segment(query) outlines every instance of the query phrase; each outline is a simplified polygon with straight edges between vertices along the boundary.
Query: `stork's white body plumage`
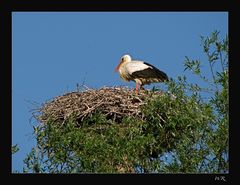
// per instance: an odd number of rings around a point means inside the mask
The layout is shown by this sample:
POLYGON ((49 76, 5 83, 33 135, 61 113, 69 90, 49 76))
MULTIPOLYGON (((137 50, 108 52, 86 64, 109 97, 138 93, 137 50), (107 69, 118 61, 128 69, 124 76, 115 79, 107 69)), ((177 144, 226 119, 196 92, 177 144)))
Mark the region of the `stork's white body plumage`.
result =
POLYGON ((139 84, 142 89, 144 85, 156 82, 162 82, 166 80, 167 82, 168 78, 166 74, 150 64, 147 63, 142 61, 137 61, 139 60, 132 61, 130 56, 129 55, 125 55, 122 57, 120 62, 116 68, 115 71, 119 72, 121 78, 126 81, 131 81, 131 80, 136 82, 136 91, 138 91, 138 86, 139 84))

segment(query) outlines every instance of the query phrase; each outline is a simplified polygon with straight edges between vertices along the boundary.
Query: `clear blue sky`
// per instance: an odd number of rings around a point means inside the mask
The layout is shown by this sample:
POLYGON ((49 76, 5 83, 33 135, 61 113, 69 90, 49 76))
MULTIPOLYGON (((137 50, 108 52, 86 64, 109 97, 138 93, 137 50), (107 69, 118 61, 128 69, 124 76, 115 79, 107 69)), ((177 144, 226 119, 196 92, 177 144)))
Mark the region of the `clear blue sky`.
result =
MULTIPOLYGON (((12 158, 12 171, 17 170, 22 171, 23 165, 23 160, 35 144, 34 136, 32 136, 34 120, 30 121, 32 115, 30 110, 36 107, 29 102, 35 102, 39 105, 67 92, 76 90, 76 84, 85 82, 85 85, 94 88, 99 88, 103 86, 111 86, 122 85, 134 88, 135 84, 122 81, 114 70, 122 55, 129 54, 135 59, 143 60, 152 64, 167 73, 169 77, 175 78, 183 73, 184 68, 183 63, 185 56, 194 59, 206 60, 200 42, 200 35, 207 36, 212 32, 216 30, 220 31, 220 36, 223 37, 228 33, 228 12, 107 12, 17 12, 12 13, 12 144, 18 144, 20 149, 12 158)), ((198 80, 190 76, 190 80, 198 80)), ((207 74, 210 71, 203 71, 207 74)))

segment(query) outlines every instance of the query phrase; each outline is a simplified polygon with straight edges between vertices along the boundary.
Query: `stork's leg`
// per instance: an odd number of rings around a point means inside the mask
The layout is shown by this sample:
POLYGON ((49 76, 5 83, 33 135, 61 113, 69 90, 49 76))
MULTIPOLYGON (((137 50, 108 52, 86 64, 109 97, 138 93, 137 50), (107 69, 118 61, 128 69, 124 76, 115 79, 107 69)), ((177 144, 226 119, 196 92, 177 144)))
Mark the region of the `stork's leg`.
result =
POLYGON ((145 90, 144 85, 140 85, 140 89, 145 90))
POLYGON ((139 87, 137 81, 136 84, 136 93, 138 93, 139 87))

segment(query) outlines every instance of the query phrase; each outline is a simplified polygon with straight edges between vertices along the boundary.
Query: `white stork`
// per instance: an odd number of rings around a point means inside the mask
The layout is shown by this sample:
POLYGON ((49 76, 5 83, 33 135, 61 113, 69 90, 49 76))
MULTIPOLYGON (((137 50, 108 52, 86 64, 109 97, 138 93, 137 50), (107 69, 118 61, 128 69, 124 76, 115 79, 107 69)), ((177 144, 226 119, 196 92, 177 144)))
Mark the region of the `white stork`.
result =
POLYGON ((158 69, 152 65, 142 61, 132 61, 130 55, 125 55, 123 56, 122 56, 120 61, 118 65, 115 69, 116 72, 119 72, 121 78, 126 81, 135 81, 136 83, 136 91, 137 93, 139 89, 139 85, 140 85, 140 89, 144 89, 143 85, 157 82, 169 81, 168 80, 168 76, 163 72, 158 69))

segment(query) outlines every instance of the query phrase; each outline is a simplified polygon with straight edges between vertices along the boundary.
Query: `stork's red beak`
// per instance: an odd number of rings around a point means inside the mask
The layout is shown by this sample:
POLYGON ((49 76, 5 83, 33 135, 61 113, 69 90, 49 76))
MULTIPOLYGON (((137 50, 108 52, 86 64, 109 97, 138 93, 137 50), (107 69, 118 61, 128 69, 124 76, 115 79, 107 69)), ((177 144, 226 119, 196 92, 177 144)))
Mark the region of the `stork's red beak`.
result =
POLYGON ((115 72, 118 72, 119 70, 119 68, 121 64, 121 62, 119 62, 119 63, 115 69, 115 72))

